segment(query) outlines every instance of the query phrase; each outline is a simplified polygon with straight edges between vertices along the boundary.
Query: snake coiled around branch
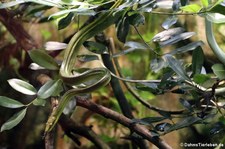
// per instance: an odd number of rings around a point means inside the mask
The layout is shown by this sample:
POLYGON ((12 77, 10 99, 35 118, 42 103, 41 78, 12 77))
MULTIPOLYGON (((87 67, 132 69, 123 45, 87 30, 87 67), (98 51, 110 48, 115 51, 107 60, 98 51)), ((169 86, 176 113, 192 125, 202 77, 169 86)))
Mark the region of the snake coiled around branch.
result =
POLYGON ((111 76, 110 72, 105 68, 96 68, 88 70, 82 73, 75 73, 73 72, 76 59, 78 51, 85 41, 94 36, 108 27, 114 23, 119 18, 121 14, 119 11, 115 13, 114 9, 119 7, 123 2, 123 0, 116 0, 112 6, 109 11, 101 15, 91 23, 84 27, 75 34, 70 41, 65 51, 64 59, 60 68, 60 75, 65 84, 69 84, 74 88, 67 91, 62 97, 59 103, 58 107, 55 108, 51 114, 46 124, 45 133, 51 131, 57 122, 65 107, 71 99, 74 96, 78 94, 89 93, 109 83, 111 76), (79 82, 83 82, 84 86, 80 87, 74 87, 73 84, 77 84, 79 82), (90 81, 93 80, 95 81, 90 81))

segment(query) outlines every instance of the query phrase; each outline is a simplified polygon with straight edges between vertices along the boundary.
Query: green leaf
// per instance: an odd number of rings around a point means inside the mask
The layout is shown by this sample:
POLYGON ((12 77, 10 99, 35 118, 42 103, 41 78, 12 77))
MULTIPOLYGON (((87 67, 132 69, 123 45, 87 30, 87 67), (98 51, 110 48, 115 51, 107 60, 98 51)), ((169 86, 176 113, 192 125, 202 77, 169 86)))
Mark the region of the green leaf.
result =
POLYGON ((158 111, 159 114, 167 119, 172 119, 171 115, 172 114, 166 111, 158 111))
POLYGON ((26 2, 20 0, 18 1, 13 1, 4 3, 0 3, 0 9, 12 7, 26 2))
POLYGON ((138 42, 133 41, 129 41, 125 43, 124 46, 124 47, 128 47, 136 49, 140 49, 144 50, 148 49, 148 46, 145 44, 138 42))
POLYGON ((189 4, 191 5, 187 5, 179 8, 181 9, 181 10, 192 13, 198 13, 202 8, 200 5, 196 4, 189 4))
POLYGON ((1 132, 6 130, 10 130, 11 129, 21 122, 21 121, 25 116, 27 109, 27 108, 24 109, 16 113, 6 122, 1 126, 1 132))
POLYGON ((190 116, 191 117, 188 117, 178 122, 170 127, 167 131, 167 133, 172 131, 187 127, 188 126, 192 125, 201 121, 202 121, 202 119, 198 117, 194 117, 190 116))
POLYGON ((189 2, 189 0, 180 0, 181 4, 181 6, 184 6, 188 4, 189 2))
POLYGON ((225 66, 222 64, 214 64, 212 67, 212 69, 214 73, 218 78, 222 80, 223 79, 225 79, 225 66))
POLYGON ((62 2, 68 3, 72 3, 74 1, 72 0, 62 0, 62 2))
POLYGON ((209 5, 208 0, 201 0, 201 3, 203 7, 208 7, 209 5))
POLYGON ((210 76, 203 74, 196 74, 196 76, 195 74, 193 78, 194 82, 196 82, 198 84, 202 84, 209 80, 210 78, 210 76))
POLYGON ((18 101, 4 96, 0 96, 0 106, 10 108, 19 108, 25 106, 25 105, 18 101))
POLYGON ((206 15, 206 19, 211 22, 216 23, 225 23, 225 14, 223 15, 219 13, 207 13, 206 15))
POLYGON ((143 25, 145 22, 145 17, 142 15, 138 13, 136 13, 128 17, 129 23, 130 24, 137 27, 140 25, 143 25))
POLYGON ((99 60, 99 57, 96 55, 78 55, 77 57, 80 62, 88 62, 96 60, 99 60))
POLYGON ((153 94, 157 94, 158 95, 164 93, 157 87, 159 86, 155 83, 141 83, 141 82, 135 87, 138 89, 143 91, 147 91, 152 93, 153 94))
POLYGON ((169 17, 163 22, 162 27, 167 30, 168 29, 177 22, 178 18, 177 16, 172 16, 170 17, 169 17))
POLYGON ((191 51, 204 44, 202 41, 198 41, 196 42, 192 42, 184 46, 171 51, 172 52, 167 53, 170 54, 171 54, 171 55, 184 53, 190 51, 191 51))
POLYGON ((193 112, 193 109, 190 103, 186 100, 182 98, 179 99, 179 100, 182 105, 191 112, 193 112))
POLYGON ((97 13, 93 10, 88 9, 90 8, 85 9, 83 8, 78 9, 80 8, 77 8, 73 9, 68 9, 62 10, 53 14, 48 17, 50 19, 56 19, 60 17, 69 13, 74 13, 76 15, 85 15, 92 16, 96 14, 97 13))
POLYGON ((145 117, 147 118, 137 119, 132 119, 133 122, 136 123, 144 125, 149 125, 149 124, 158 122, 167 119, 164 117, 145 117))
POLYGON ((59 68, 58 64, 57 64, 53 58, 44 51, 40 50, 31 50, 28 52, 30 56, 33 61, 34 62, 43 67, 51 70, 58 70, 59 68))
POLYGON ((163 40, 162 38, 160 43, 159 41, 159 45, 162 47, 169 45, 175 44, 176 43, 182 40, 185 40, 191 37, 197 33, 194 32, 184 32, 186 33, 182 33, 174 36, 168 37, 170 36, 164 37, 163 40), (167 38, 169 39, 164 39, 167 38))
POLYGON ((46 99, 47 98, 51 96, 55 96, 59 95, 59 93, 62 89, 62 81, 60 80, 50 80, 42 86, 39 90, 37 94, 38 98, 46 99))
POLYGON ((200 74, 203 66, 204 60, 204 55, 203 51, 201 47, 199 47, 193 51, 192 56, 192 67, 193 75, 198 74, 200 74))
POLYGON ((153 37, 152 40, 154 42, 160 42, 165 41, 171 38, 184 32, 185 30, 184 28, 180 27, 175 27, 177 28, 173 28, 166 30, 165 30, 161 32, 160 32, 153 37))
POLYGON ((156 73, 161 70, 161 69, 165 67, 165 61, 161 58, 156 58, 152 60, 151 59, 150 68, 151 70, 156 73))
POLYGON ((13 88, 19 92, 27 95, 35 95, 37 92, 35 88, 30 84, 22 80, 18 79, 11 79, 9 80, 8 81, 8 82, 12 88, 13 88))
POLYGON ((170 68, 173 69, 174 72, 178 75, 184 80, 188 80, 191 81, 191 80, 188 76, 184 69, 183 68, 181 64, 181 62, 180 62, 171 55, 168 54, 167 53, 164 57, 170 68))
POLYGON ((58 23, 58 30, 60 30, 65 28, 70 24, 74 17, 74 13, 70 12, 67 16, 61 19, 58 23))
POLYGON ((119 20, 119 21, 116 26, 117 26, 117 37, 119 40, 120 41, 124 43, 126 42, 126 38, 129 32, 129 28, 130 28, 129 22, 127 18, 128 17, 123 17, 123 19, 119 20))
POLYGON ((211 11, 208 12, 215 13, 219 13, 223 15, 225 15, 225 6, 221 5, 218 5, 216 6, 209 10, 211 11))
POLYGON ((46 100, 41 98, 36 98, 36 99, 32 101, 32 104, 36 106, 45 106, 46 102, 46 100))
POLYGON ((109 52, 108 53, 108 48, 104 45, 103 44, 91 41, 87 41, 83 43, 84 47, 90 51, 97 54, 108 54, 109 52))
POLYGON ((62 7, 61 4, 53 1, 39 0, 18 0, 14 1, 5 3, 1 3, 0 5, 0 9, 12 7, 20 4, 31 2, 35 3, 49 6, 62 7))
POLYGON ((219 13, 225 15, 225 10, 224 12, 225 8, 225 3, 223 1, 225 0, 219 0, 217 1, 211 5, 208 9, 209 9, 208 12, 217 13, 219 13))

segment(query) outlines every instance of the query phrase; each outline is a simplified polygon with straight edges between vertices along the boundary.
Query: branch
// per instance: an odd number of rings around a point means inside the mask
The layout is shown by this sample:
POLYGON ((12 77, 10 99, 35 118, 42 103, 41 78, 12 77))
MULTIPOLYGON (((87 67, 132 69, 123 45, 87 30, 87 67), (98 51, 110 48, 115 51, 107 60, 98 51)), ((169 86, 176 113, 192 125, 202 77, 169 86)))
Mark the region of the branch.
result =
MULTIPOLYGON (((134 90, 130 84, 128 82, 124 81, 123 82, 123 83, 131 94, 135 97, 136 101, 137 100, 143 105, 149 109, 155 111, 159 113, 162 112, 166 112, 172 114, 183 114, 184 112, 184 110, 174 111, 167 111, 158 107, 156 107, 150 104, 146 101, 135 91, 134 90)), ((119 77, 124 78, 125 78, 122 73, 121 70, 118 60, 117 56, 116 58, 115 56, 114 61, 115 65, 117 69, 119 77)), ((110 46, 112 50, 113 54, 115 52, 115 48, 113 39, 111 37, 109 40, 110 46)))
MULTIPOLYGON (((80 145, 80 143, 78 139, 73 135, 76 134, 77 134, 84 137, 89 140, 96 145, 97 148, 102 149, 109 149, 109 146, 100 139, 95 132, 88 127, 81 124, 79 124, 67 117, 67 116, 63 114, 60 116, 59 123, 60 125, 64 131, 66 135, 79 145, 80 145)), ((52 149, 53 145, 53 141, 52 132, 46 134, 45 141, 46 149, 52 149)), ((42 74, 36 77, 39 83, 44 84, 51 79, 48 75, 42 74)), ((53 101, 55 100, 52 98, 53 99, 51 103, 53 109, 56 105, 53 101)))
POLYGON ((97 148, 102 149, 110 149, 110 147, 100 139, 94 131, 92 131, 91 127, 84 126, 81 124, 79 124, 74 121, 66 116, 67 115, 62 114, 59 120, 59 123, 62 128, 64 131, 66 135, 71 137, 72 133, 77 134, 86 138, 95 144, 97 148))
POLYGON ((32 38, 24 29, 20 21, 16 19, 15 20, 14 14, 10 11, 4 9, 0 9, 0 20, 7 29, 12 35, 15 39, 20 47, 27 51, 38 47, 34 40, 32 38))
MULTIPOLYGON (((116 98, 118 102, 122 112, 126 117, 130 118, 134 118, 131 108, 126 97, 125 96, 119 81, 117 78, 113 77, 112 76, 110 83, 111 86, 113 90, 114 95, 116 98)), ((110 55, 106 54, 102 54, 102 59, 104 64, 111 72, 115 74, 116 73, 116 69, 115 69, 112 61, 110 57, 110 55)), ((105 33, 99 33, 99 34, 95 36, 96 41, 97 41, 105 45, 110 49, 111 48, 110 45, 107 40, 104 34, 105 33)), ((139 147, 143 149, 147 149, 149 148, 147 142, 145 140, 141 140, 135 139, 136 143, 132 142, 135 147, 135 144, 139 146, 139 147)))
POLYGON ((135 132, 144 138, 151 142, 159 148, 162 149, 172 149, 167 143, 158 137, 154 137, 147 128, 138 124, 134 124, 132 120, 114 111, 103 106, 97 104, 89 100, 85 100, 80 98, 77 98, 77 105, 85 108, 101 115, 106 118, 113 120, 121 124, 126 127, 127 127, 134 132, 135 132))

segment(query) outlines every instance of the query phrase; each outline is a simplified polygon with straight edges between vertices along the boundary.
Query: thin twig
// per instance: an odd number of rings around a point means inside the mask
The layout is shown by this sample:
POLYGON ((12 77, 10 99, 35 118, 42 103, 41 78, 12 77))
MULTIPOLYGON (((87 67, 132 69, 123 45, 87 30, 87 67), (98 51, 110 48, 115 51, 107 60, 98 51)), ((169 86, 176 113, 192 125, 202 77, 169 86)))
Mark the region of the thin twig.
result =
POLYGON ((85 108, 89 110, 99 114, 108 119, 110 119, 115 121, 130 129, 134 132, 151 142, 159 148, 162 149, 172 149, 167 143, 158 137, 154 137, 148 129, 143 126, 138 124, 134 124, 132 120, 110 109, 103 106, 97 104, 89 100, 84 100, 80 98, 77 98, 77 105, 85 108))
MULTIPOLYGON (((89 140, 96 145, 97 148, 102 149, 109 149, 109 146, 101 140, 93 130, 92 131, 90 127, 87 127, 81 124, 76 123, 76 122, 62 114, 59 120, 59 123, 62 128, 67 136, 73 140, 73 141, 79 145, 80 145, 78 140, 75 138, 73 134, 77 134, 84 137, 89 140)), ((50 132, 45 135, 45 145, 46 149, 53 149, 54 147, 54 132, 50 132)), ((41 74, 37 76, 37 81, 41 83, 42 84, 44 84, 51 79, 48 75, 42 74, 41 74)), ((54 111, 54 108, 58 105, 57 100, 54 100, 56 99, 52 97, 51 106, 52 104, 52 108, 54 111)))
MULTIPOLYGON (((136 99, 143 105, 149 109, 153 110, 157 112, 167 112, 171 114, 183 114, 184 112, 184 110, 174 111, 167 111, 162 109, 158 107, 153 106, 140 97, 138 93, 132 89, 131 85, 128 82, 124 81, 123 82, 124 84, 128 90, 135 98, 136 99)), ((119 63, 117 58, 114 58, 114 62, 116 66, 119 76, 119 78, 124 78, 124 77, 121 71, 119 63)), ((115 48, 114 43, 112 38, 109 39, 109 40, 112 51, 113 52, 115 52, 115 48)), ((160 80, 146 80, 146 82, 149 81, 147 82, 155 83, 159 83, 162 81, 160 80)), ((138 81, 137 79, 136 81, 138 81)), ((138 83, 140 83, 139 81, 138 83)))

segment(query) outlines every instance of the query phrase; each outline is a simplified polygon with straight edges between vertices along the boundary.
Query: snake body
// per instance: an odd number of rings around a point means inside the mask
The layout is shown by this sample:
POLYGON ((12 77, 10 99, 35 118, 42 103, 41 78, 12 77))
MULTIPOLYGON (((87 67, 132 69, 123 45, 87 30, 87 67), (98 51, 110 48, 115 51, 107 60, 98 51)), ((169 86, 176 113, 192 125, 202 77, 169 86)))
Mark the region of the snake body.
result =
POLYGON ((62 79, 65 83, 70 85, 73 87, 74 84, 78 84, 81 83, 85 85, 81 87, 76 87, 67 91, 62 97, 59 103, 58 107, 54 108, 46 124, 45 132, 48 133, 47 132, 51 131, 57 122, 65 107, 71 99, 74 96, 78 94, 87 93, 91 92, 109 83, 111 76, 110 72, 105 68, 96 68, 88 70, 82 73, 76 74, 73 73, 74 65, 76 60, 77 54, 80 48, 84 42, 98 33, 102 31, 114 23, 117 19, 121 13, 114 13, 113 9, 117 8, 118 7, 122 4, 123 0, 116 0, 108 12, 106 12, 91 23, 84 27, 75 34, 70 41, 65 51, 64 59, 60 68, 60 75, 62 79), (95 81, 97 82, 93 82, 93 80, 95 81))
POLYGON ((223 50, 218 46, 220 45, 218 45, 213 32, 213 26, 211 22, 206 19, 205 18, 206 31, 206 35, 208 43, 214 53, 221 62, 225 65, 225 54, 223 50))
MULTIPOLYGON (((116 8, 122 4, 123 0, 116 0, 112 7, 110 8, 111 10, 100 16, 95 20, 91 23, 84 27, 73 36, 68 45, 65 51, 64 59, 60 68, 60 76, 64 82, 73 86, 73 84, 78 84, 84 82, 85 86, 76 88, 69 90, 63 95, 57 108, 53 110, 48 120, 46 125, 45 132, 50 132, 57 122, 65 107, 73 96, 83 93, 88 93, 93 91, 100 87, 104 86, 110 81, 111 77, 110 72, 105 68, 97 68, 88 70, 83 73, 78 74, 74 75, 73 72, 74 66, 76 59, 77 54, 80 48, 84 42, 98 33, 102 31, 114 23, 119 16, 117 16, 122 14, 116 13, 112 10, 116 8), (94 78, 98 78, 96 82, 89 82, 94 78)), ((213 33, 212 23, 207 20, 205 21, 206 27, 206 33, 208 42, 211 48, 220 61, 225 65, 225 54, 222 49, 218 46, 213 33)))

